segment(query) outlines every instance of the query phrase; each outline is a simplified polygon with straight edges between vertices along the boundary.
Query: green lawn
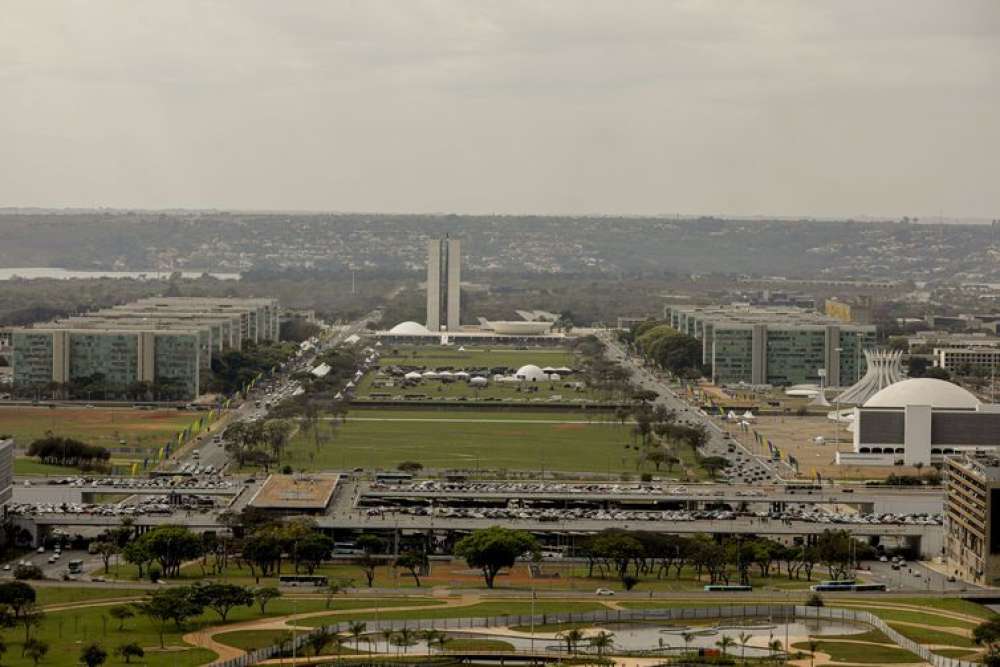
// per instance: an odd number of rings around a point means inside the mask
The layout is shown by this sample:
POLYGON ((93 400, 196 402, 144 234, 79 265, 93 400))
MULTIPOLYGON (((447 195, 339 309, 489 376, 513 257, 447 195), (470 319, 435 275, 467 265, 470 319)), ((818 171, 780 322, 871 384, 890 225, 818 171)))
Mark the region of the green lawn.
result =
MULTIPOLYGON (((866 664, 917 663, 922 662, 918 656, 897 647, 880 646, 875 644, 858 644, 834 641, 818 641, 817 651, 829 654, 834 662, 866 664)), ((809 651, 809 644, 805 642, 792 644, 793 649, 809 651)))
POLYGON ((452 651, 510 651, 514 650, 513 644, 505 641, 488 639, 468 638, 454 638, 448 640, 445 645, 445 650, 452 651))
POLYGON ((119 447, 122 440, 127 447, 157 448, 176 438, 176 433, 192 423, 199 415, 188 412, 173 410, 141 410, 129 408, 55 408, 24 406, 0 406, 0 433, 13 435, 16 442, 25 446, 42 437, 49 431, 58 436, 74 438, 92 444, 112 448, 119 447))
POLYGON ((886 609, 874 607, 867 610, 887 621, 897 621, 969 629, 973 628, 977 624, 936 614, 929 610, 925 612, 886 609))
POLYGON ((41 606, 60 604, 66 604, 118 598, 131 599, 147 595, 151 591, 139 589, 116 588, 100 586, 86 587, 70 587, 36 586, 36 603, 41 606))
POLYGON ((74 467, 54 465, 42 463, 35 459, 22 457, 17 457, 14 461, 14 473, 17 475, 80 475, 80 470, 74 467))
POLYGON ((291 637, 291 632, 284 630, 269 630, 260 629, 252 630, 234 631, 215 635, 215 640, 224 644, 247 651, 255 650, 272 646, 291 637))
POLYGON ((968 600, 957 598, 923 597, 913 598, 893 598, 890 602, 901 604, 908 604, 948 611, 956 612, 985 619, 997 617, 997 613, 978 603, 968 600))
MULTIPOLYGON (((490 601, 467 606, 458 606, 424 610, 394 611, 367 612, 348 615, 325 615, 297 621, 298 625, 318 627, 348 620, 386 620, 437 619, 498 616, 505 615, 526 615, 531 613, 533 607, 529 601, 490 601)), ((598 603, 586 602, 536 601, 534 605, 534 614, 579 613, 593 611, 606 608, 598 603)))
POLYGON ((976 644, 969 638, 948 632, 938 631, 927 628, 922 628, 909 626, 896 623, 889 623, 890 627, 906 637, 921 644, 937 644, 967 648, 974 648, 976 644))
MULTIPOLYGON (((313 435, 299 430, 281 461, 296 469, 315 470, 365 468, 394 469, 401 461, 420 461, 426 468, 480 470, 531 470, 627 473, 636 474, 639 451, 625 446, 631 443, 631 427, 609 421, 607 414, 581 410, 537 413, 513 412, 473 412, 428 409, 418 411, 354 410, 348 416, 346 424, 323 423, 319 428, 323 438, 317 449, 313 435)), ((653 470, 651 465, 640 470, 653 470)))

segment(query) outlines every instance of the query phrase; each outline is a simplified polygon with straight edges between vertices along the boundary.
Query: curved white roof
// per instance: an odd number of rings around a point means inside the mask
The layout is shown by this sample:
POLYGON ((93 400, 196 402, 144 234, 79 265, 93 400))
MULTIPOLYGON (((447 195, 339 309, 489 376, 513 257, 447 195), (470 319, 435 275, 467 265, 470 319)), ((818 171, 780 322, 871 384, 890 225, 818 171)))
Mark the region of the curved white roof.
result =
POLYGON ((396 325, 389 330, 388 334, 417 335, 432 335, 429 329, 423 325, 413 321, 406 321, 396 325))
POLYGON ((548 375, 538 366, 533 364, 529 364, 523 366, 516 371, 515 376, 518 380, 533 381, 540 381, 548 379, 548 375))
POLYGON ((935 408, 956 409, 976 409, 979 405, 979 401, 972 393, 957 385, 947 381, 931 378, 913 378, 889 385, 875 394, 864 403, 864 407, 904 407, 908 405, 929 405, 935 408))

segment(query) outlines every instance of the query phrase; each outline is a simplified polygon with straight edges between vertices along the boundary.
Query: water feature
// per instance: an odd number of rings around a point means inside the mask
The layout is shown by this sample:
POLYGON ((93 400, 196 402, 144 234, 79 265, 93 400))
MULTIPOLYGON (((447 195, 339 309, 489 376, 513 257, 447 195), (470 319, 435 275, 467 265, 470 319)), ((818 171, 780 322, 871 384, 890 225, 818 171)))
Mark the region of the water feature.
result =
MULTIPOLYGON (((0 268, 0 281, 12 280, 13 278, 30 279, 40 278, 57 279, 127 278, 148 280, 153 279, 166 279, 171 275, 172 271, 116 271, 94 270, 70 270, 61 268, 39 267, 17 267, 15 268, 0 268)), ((206 273, 210 276, 220 280, 239 280, 241 276, 237 273, 206 272, 200 271, 180 271, 182 277, 188 279, 196 279, 206 273)))
MULTIPOLYGON (((736 619, 721 620, 709 625, 669 625, 646 622, 626 623, 598 623, 587 628, 587 634, 602 630, 613 634, 613 647, 605 653, 650 651, 660 653, 677 653, 686 649, 717 648, 716 643, 726 634, 736 642, 741 632, 752 635, 745 652, 746 657, 766 657, 770 653, 762 645, 775 638, 784 644, 786 636, 795 642, 809 636, 860 634, 868 630, 867 626, 835 621, 801 619, 790 623, 772 622, 757 618, 743 621, 736 619), (685 643, 684 634, 688 632, 692 633, 685 643)), ((513 646, 515 650, 566 651, 566 644, 551 632, 537 633, 533 639, 527 631, 508 634, 467 631, 445 631, 449 638, 477 639, 502 641, 513 646)), ((363 644, 362 650, 393 653, 402 650, 390 644, 380 635, 372 634, 367 637, 369 643, 363 644)), ((429 646, 421 637, 408 651, 422 653, 438 651, 438 645, 429 646)), ((737 643, 727 651, 731 654, 742 655, 742 648, 737 643)), ((581 652, 591 651, 585 638, 578 646, 581 652)))

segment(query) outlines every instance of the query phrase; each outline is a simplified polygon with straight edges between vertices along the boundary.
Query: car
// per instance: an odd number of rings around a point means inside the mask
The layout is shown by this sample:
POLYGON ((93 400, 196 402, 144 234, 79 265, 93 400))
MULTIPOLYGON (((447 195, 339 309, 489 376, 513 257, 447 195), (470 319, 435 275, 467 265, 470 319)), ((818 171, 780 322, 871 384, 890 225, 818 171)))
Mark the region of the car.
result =
POLYGON ((11 566, 9 563, 3 565, 3 571, 9 571, 11 570, 11 566))
POLYGON ((45 553, 45 549, 44 546, 39 546, 37 549, 37 553, 42 554, 40 553, 45 553))
POLYGON ((48 563, 51 564, 55 563, 57 561, 57 557, 54 555, 53 555, 48 558, 48 563))
POLYGON ((879 560, 879 562, 884 563, 888 562, 889 559, 885 556, 881 556, 879 560))
POLYGON ((599 588, 595 590, 595 594, 599 596, 612 596, 616 594, 613 590, 606 588, 599 588))

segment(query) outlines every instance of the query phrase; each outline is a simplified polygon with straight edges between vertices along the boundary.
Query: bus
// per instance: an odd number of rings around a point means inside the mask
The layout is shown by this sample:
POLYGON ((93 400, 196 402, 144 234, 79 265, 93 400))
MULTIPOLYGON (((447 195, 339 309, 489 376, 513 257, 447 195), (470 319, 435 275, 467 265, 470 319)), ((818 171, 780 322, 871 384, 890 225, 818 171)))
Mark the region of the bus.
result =
POLYGON ((706 592, 749 592, 753 590, 753 587, 749 585, 705 585, 703 590, 706 592))
POLYGON ((83 574, 83 560, 70 560, 67 567, 69 574, 83 574))
POLYGON ((302 587, 324 587, 328 585, 328 578, 323 575, 309 575, 292 574, 288 575, 279 575, 279 586, 302 587))
POLYGON ((811 586, 810 590, 816 592, 883 592, 887 590, 886 584, 868 583, 858 583, 852 580, 846 581, 834 581, 824 582, 811 586))

